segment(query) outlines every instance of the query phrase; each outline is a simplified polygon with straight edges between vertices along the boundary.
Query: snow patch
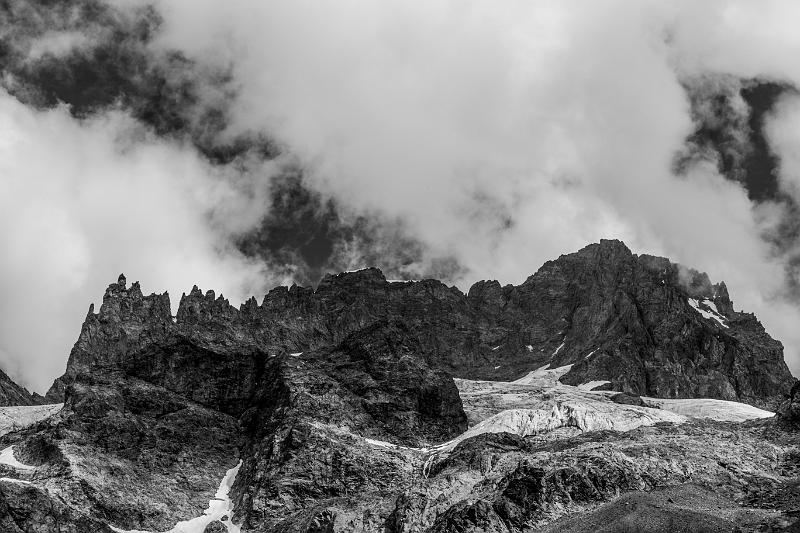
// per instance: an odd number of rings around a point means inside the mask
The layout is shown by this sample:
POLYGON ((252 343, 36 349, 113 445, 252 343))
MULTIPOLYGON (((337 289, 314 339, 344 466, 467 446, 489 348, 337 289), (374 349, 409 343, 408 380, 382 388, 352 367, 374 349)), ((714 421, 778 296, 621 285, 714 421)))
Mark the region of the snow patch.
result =
POLYGON ((490 349, 493 351, 495 351, 499 349, 502 345, 497 345, 499 346, 496 346, 490 349))
POLYGON ((26 465, 18 461, 14 455, 14 447, 13 445, 6 448, 0 452, 0 464, 4 464, 12 467, 19 470, 32 470, 36 468, 33 466, 26 465))
POLYGON ((563 341, 556 349, 553 353, 552 356, 554 356, 558 354, 560 350, 564 347, 565 343, 563 341))
POLYGON ((526 350, 527 348, 528 352, 533 352, 534 348, 533 346, 529 344, 530 345, 526 345, 526 350))
POLYGON ((372 445, 390 449, 397 449, 401 448, 401 446, 384 441, 376 440, 377 439, 363 438, 366 442, 372 445))
POLYGON ((296 352, 294 353, 290 353, 289 355, 294 357, 298 357, 302 355, 305 352, 296 352))
POLYGON ((499 366, 495 366, 494 369, 495 370, 499 369, 501 366, 502 365, 497 365, 499 366))
POLYGON ((547 369, 551 365, 547 364, 510 383, 521 385, 554 386, 558 384, 558 379, 570 371, 573 365, 567 365, 553 369, 547 369))
POLYGON ((0 482, 9 482, 13 483, 22 484, 32 485, 33 484, 29 481, 13 478, 4 477, 0 477, 0 482))
POLYGON ((771 418, 775 413, 757 408, 747 404, 726 400, 702 398, 688 399, 670 399, 642 397, 646 404, 689 417, 696 418, 705 418, 720 421, 737 422, 765 418, 771 418))
POLYGON ((592 389, 596 388, 603 385, 610 383, 610 381, 606 380, 595 380, 589 382, 578 385, 578 389, 586 391, 592 391, 592 389))
POLYGON ((584 359, 588 359, 599 350, 597 349, 594 350, 590 352, 590 353, 586 355, 584 359))
POLYGON ((719 323, 723 327, 727 328, 729 327, 725 322, 725 317, 720 314, 715 304, 711 300, 705 299, 700 302, 698 300, 691 298, 687 300, 691 307, 705 318, 714 320, 719 323), (701 305, 711 309, 710 311, 702 308, 701 305))
MULTIPOLYGON (((229 492, 242 464, 241 459, 235 467, 227 471, 213 499, 209 501, 208 507, 201 516, 189 520, 178 522, 172 529, 165 533, 202 533, 209 524, 215 521, 220 521, 226 526, 228 533, 241 533, 241 527, 231 522, 234 506, 229 496, 229 492)), ((112 530, 118 533, 152 533, 147 531, 135 530, 125 530, 109 525, 112 530)))

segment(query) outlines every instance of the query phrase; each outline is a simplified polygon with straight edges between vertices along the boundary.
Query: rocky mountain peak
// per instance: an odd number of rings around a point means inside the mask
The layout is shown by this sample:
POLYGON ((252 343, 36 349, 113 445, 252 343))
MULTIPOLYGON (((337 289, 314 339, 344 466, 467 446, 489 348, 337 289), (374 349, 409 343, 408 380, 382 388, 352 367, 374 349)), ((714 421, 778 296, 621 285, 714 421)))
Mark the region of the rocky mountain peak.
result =
POLYGON ((98 366, 116 367, 132 353, 179 337, 204 348, 231 353, 287 354, 326 349, 384 320, 403 325, 418 341, 418 355, 431 365, 466 379, 517 379, 543 365, 572 367, 561 379, 566 383, 602 382, 619 392, 670 397, 707 396, 772 405, 792 378, 783 360, 781 344, 768 336, 754 316, 734 311, 725 283, 712 283, 708 275, 655 256, 633 254, 620 240, 604 240, 548 262, 518 287, 487 280, 475 283, 466 295, 437 281, 389 282, 377 267, 326 276, 316 289, 295 286, 271 289, 259 306, 253 297, 238 308, 212 290, 204 292, 196 286, 182 296, 175 319, 171 318, 168 294, 144 296, 137 282, 128 288, 123 275, 107 289, 99 313, 90 312, 69 361, 65 379, 98 366))

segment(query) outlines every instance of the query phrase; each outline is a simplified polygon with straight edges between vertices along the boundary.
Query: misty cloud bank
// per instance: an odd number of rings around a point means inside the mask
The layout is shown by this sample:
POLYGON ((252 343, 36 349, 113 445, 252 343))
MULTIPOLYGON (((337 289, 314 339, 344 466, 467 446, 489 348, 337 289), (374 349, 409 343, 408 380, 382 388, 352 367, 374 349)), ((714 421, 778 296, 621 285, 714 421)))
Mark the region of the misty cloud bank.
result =
POLYGON ((1 230, 0 362, 40 391, 60 372, 88 305, 121 270, 150 290, 178 295, 196 282, 236 301, 280 283, 313 280, 320 272, 378 264, 392 277, 439 276, 466 289, 474 280, 492 278, 517 284, 547 260, 603 238, 621 238, 636 252, 663 255, 726 282, 737 307, 757 314, 771 333, 784 342, 789 367, 800 370, 799 298, 796 290, 800 188, 800 98, 792 88, 800 86, 800 36, 793 27, 800 8, 795 2, 510 2, 455 1, 322 4, 300 0, 270 2, 166 0, 153 4, 60 2, 31 13, 27 3, 13 3, 9 17, 30 22, 3 36, 6 64, 0 110, 5 126, 0 137, 1 230), (756 111, 749 91, 768 82, 778 87, 771 105, 756 111), (81 94, 78 72, 95 79, 93 97, 81 94), (777 176, 760 175, 756 156, 773 162, 777 176), (85 12, 64 17, 77 4, 85 12))

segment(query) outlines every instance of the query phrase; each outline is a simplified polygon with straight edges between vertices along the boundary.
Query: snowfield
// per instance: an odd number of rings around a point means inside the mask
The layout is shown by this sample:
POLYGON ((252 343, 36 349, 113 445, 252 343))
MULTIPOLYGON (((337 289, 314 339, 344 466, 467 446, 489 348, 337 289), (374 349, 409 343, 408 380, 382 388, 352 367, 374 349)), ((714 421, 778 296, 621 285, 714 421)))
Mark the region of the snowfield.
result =
POLYGON ((610 382, 606 380, 596 380, 576 386, 562 384, 557 380, 571 370, 572 364, 550 369, 545 365, 512 382, 455 379, 470 425, 468 430, 452 440, 431 447, 411 448, 373 439, 364 439, 367 444, 393 450, 417 452, 428 455, 423 472, 427 473, 432 462, 447 455, 462 441, 481 434, 506 432, 522 436, 541 435, 562 428, 571 428, 576 431, 610 430, 623 432, 662 422, 681 424, 692 418, 709 418, 714 420, 735 422, 770 417, 774 414, 742 403, 712 399, 692 399, 678 400, 651 398, 642 398, 646 406, 619 404, 610 400, 611 391, 592 391, 597 387, 610 382))
POLYGON ((577 387, 581 390, 587 391, 591 391, 596 388, 603 385, 610 383, 610 381, 606 380, 596 380, 592 381, 578 385, 577 387))
POLYGON ((669 399, 641 397, 647 404, 660 409, 669 411, 693 418, 706 418, 720 421, 739 422, 756 419, 769 418, 776 414, 747 404, 737 402, 715 399, 669 399))

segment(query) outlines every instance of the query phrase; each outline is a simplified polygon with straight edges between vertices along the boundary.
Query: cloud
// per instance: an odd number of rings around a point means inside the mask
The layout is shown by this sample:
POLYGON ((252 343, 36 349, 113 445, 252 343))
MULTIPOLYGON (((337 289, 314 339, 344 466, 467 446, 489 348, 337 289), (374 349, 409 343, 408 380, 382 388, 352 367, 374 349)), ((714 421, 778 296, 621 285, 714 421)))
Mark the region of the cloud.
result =
MULTIPOLYGON (((795 333, 800 311, 784 296, 791 253, 776 252, 767 236, 793 215, 787 205, 775 202, 752 203, 741 183, 721 175, 713 154, 704 148, 675 175, 675 162, 700 121, 713 122, 729 136, 725 149, 734 168, 748 152, 746 103, 739 95, 744 80, 771 80, 800 87, 800 38, 792 26, 798 8, 794 2, 670 2, 605 0, 588 2, 452 0, 318 3, 307 0, 246 1, 160 0, 154 4, 161 20, 145 9, 128 16, 109 15, 86 30, 94 43, 111 46, 103 21, 134 29, 142 16, 148 31, 119 43, 112 57, 132 58, 164 83, 163 105, 176 112, 167 125, 172 139, 191 139, 208 157, 177 141, 158 139, 121 111, 109 111, 116 84, 90 102, 96 118, 76 123, 63 108, 36 114, 3 95, 0 108, 9 125, 3 141, 0 186, 8 190, 2 228, 25 227, 0 233, 0 244, 14 256, 0 266, 3 289, 13 296, 0 316, 20 316, 0 327, 0 353, 17 362, 22 356, 48 362, 47 376, 60 372, 66 347, 73 341, 86 306, 120 270, 154 290, 179 291, 196 282, 239 299, 305 269, 296 251, 323 234, 331 251, 324 268, 358 267, 373 262, 399 276, 440 275, 464 288, 484 277, 519 283, 547 260, 601 238, 620 237, 636 252, 664 255, 726 282, 738 307, 757 313, 771 333, 786 343, 789 365, 800 370, 800 334, 795 333), (266 163, 245 149, 233 162, 208 155, 235 139, 269 139, 302 174, 302 186, 311 189, 320 212, 297 212, 291 220, 315 222, 320 228, 293 236, 291 226, 264 219, 283 160, 266 163), (59 322, 59 331, 29 347, 23 342, 41 327, 24 325, 23 314, 59 322), (232 246, 286 241, 292 246, 245 255, 232 246), (715 109, 708 100, 721 92, 728 98, 725 110, 715 109), (35 298, 24 295, 36 283, 35 298)), ((792 192, 794 159, 800 147, 790 102, 776 109, 768 138, 781 157, 781 187, 792 192)), ((26 57, 75 49, 90 56, 86 43, 38 28, 21 49, 26 57)), ((138 119, 152 118, 146 76, 134 83, 138 119)), ((39 387, 46 381, 28 360, 22 364, 25 379, 39 387)), ((112 80, 124 89, 128 80, 116 68, 112 80)), ((131 4, 115 1, 110 4, 127 13, 131 4)))
MULTIPOLYGON (((28 385, 42 392, 63 370, 70 345, 74 342, 89 303, 97 302, 106 287, 123 270, 131 281, 141 280, 144 291, 170 291, 175 306, 179 295, 194 283, 220 291, 235 301, 260 293, 280 279, 271 279, 261 264, 245 257, 229 244, 233 237, 247 230, 263 216, 264 194, 258 182, 248 179, 249 173, 226 174, 227 170, 211 167, 190 148, 155 138, 125 114, 116 112, 82 122, 75 121, 64 108, 43 112, 32 111, 5 93, 0 93, 0 247, 4 254, 0 266, 0 354, 2 365, 28 385)), ((252 173, 270 172, 268 168, 257 168, 252 173)))
MULTIPOLYGON (((195 60, 230 66, 238 94, 232 105, 230 131, 265 131, 301 160, 309 183, 355 214, 371 212, 402 221, 410 236, 422 242, 421 254, 451 255, 463 268, 455 270, 462 286, 485 276, 517 283, 547 259, 603 237, 622 237, 635 251, 662 254, 726 280, 739 305, 760 315, 770 331, 787 341, 789 364, 800 369, 800 339, 791 332, 800 314, 795 306, 780 302, 785 264, 762 238, 780 205, 753 206, 742 185, 726 180, 708 158, 694 159, 681 177, 674 176, 672 163, 695 127, 685 89, 686 79, 726 80, 734 89, 742 78, 800 82, 800 39, 792 23, 799 8, 794 2, 587 2, 583 3, 451 1, 318 4, 304 0, 224 3, 173 0, 156 4, 165 21, 159 47, 179 49, 195 60)), ((736 126, 744 129, 748 112, 734 90, 730 100, 736 126)), ((732 131, 731 155, 734 165, 747 149, 746 135, 732 131)), ((789 151, 797 151, 797 141, 791 138, 789 151)))

